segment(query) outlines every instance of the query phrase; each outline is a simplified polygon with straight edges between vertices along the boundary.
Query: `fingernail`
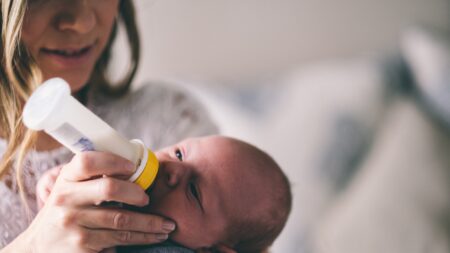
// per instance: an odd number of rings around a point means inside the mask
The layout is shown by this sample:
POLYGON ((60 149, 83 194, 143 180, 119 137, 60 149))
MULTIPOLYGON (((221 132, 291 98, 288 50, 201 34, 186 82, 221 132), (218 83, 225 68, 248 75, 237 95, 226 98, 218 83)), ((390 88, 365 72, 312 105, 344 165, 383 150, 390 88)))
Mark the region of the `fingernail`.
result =
POLYGON ((143 205, 147 205, 149 202, 149 196, 148 195, 144 195, 143 200, 143 205))
POLYGON ((162 226, 163 230, 170 232, 174 231, 176 227, 175 223, 169 221, 165 221, 167 222, 164 222, 162 226))
POLYGON ((156 237, 158 240, 164 240, 168 239, 168 234, 157 234, 156 237))
POLYGON ((135 164, 131 163, 132 162, 127 162, 125 166, 126 170, 132 172, 134 172, 136 168, 134 167, 136 167, 135 164))

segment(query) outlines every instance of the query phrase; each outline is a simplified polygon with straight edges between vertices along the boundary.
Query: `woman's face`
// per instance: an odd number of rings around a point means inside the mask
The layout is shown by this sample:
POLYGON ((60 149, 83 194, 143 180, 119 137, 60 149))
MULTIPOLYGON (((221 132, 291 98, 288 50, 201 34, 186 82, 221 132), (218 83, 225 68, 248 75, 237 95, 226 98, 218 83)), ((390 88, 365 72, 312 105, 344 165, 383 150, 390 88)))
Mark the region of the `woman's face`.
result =
POLYGON ((68 81, 73 92, 80 90, 86 83, 90 77, 96 62, 103 51, 109 39, 113 24, 118 12, 119 0, 29 0, 24 22, 22 34, 22 40, 36 61, 42 72, 45 80, 54 77, 61 77, 68 81))

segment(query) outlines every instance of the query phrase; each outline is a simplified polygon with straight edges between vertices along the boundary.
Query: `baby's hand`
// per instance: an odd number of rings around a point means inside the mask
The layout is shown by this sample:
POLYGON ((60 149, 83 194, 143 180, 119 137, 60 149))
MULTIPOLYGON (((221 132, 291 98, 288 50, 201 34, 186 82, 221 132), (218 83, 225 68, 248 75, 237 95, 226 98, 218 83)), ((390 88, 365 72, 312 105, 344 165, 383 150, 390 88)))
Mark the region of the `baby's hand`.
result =
POLYGON ((63 165, 60 166, 56 167, 55 167, 51 169, 44 173, 42 177, 38 180, 36 188, 36 196, 38 208, 41 209, 44 205, 48 198, 52 190, 58 176, 59 176, 61 169, 63 165))

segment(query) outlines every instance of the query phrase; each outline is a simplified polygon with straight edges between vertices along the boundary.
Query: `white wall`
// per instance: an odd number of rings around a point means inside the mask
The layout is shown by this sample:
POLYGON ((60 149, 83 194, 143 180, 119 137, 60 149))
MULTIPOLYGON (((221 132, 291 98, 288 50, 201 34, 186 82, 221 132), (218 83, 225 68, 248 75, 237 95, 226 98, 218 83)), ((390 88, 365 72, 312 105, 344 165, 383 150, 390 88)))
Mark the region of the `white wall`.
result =
POLYGON ((220 0, 135 0, 138 10, 143 42, 143 63, 138 75, 138 79, 174 77, 184 79, 207 81, 238 81, 259 79, 296 66, 326 58, 345 57, 369 53, 389 52, 395 48, 399 31, 404 27, 412 23, 430 24, 442 27, 450 27, 450 0, 220 0))

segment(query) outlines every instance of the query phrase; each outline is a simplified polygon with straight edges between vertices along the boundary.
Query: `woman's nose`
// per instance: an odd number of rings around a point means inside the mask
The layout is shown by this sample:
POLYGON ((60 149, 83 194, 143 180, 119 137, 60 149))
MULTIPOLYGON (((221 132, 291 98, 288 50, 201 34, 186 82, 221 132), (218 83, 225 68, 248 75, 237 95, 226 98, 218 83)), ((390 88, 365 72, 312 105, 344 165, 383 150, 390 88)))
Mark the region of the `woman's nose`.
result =
POLYGON ((95 12, 89 5, 88 1, 72 1, 75 3, 71 6, 70 10, 65 11, 57 17, 57 26, 58 30, 63 31, 72 31, 77 33, 84 34, 91 32, 95 27, 97 22, 95 12))

